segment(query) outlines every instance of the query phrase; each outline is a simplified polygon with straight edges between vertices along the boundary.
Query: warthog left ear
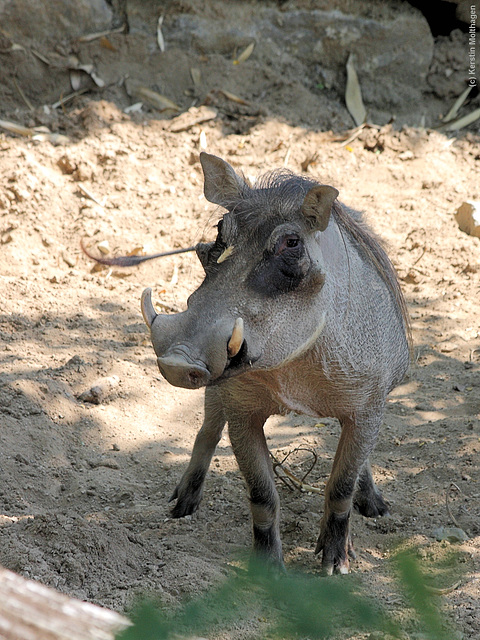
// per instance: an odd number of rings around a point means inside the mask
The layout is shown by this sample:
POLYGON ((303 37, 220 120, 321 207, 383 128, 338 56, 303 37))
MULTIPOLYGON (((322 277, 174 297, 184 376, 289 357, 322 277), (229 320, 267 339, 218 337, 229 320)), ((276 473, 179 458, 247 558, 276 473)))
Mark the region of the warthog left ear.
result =
POLYGON ((331 211, 334 201, 339 194, 338 190, 333 187, 325 185, 319 185, 311 188, 306 195, 302 207, 302 212, 314 230, 324 231, 327 227, 329 222, 331 211))
POLYGON ((200 156, 200 160, 204 174, 204 193, 207 200, 213 203, 227 207, 228 204, 234 202, 238 199, 245 184, 244 180, 238 176, 230 164, 218 157, 201 151, 200 156))

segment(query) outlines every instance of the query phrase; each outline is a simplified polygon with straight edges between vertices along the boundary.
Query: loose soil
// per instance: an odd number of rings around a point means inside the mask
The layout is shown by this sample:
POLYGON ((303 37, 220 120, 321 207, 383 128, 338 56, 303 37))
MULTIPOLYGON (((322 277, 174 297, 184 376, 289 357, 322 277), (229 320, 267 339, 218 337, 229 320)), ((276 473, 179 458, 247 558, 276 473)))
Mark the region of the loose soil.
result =
MULTIPOLYGON (((372 462, 375 479, 391 507, 391 516, 381 519, 352 518, 357 559, 351 567, 369 593, 401 621, 411 616, 392 579, 390 559, 400 545, 413 547, 436 587, 460 586, 438 600, 467 639, 480 636, 480 252, 480 240, 460 232, 453 215, 462 201, 480 199, 478 134, 469 131, 453 136, 421 128, 366 128, 348 145, 338 140, 350 125, 345 108, 322 129, 295 118, 292 103, 271 113, 261 107, 240 75, 235 92, 250 103, 243 106, 216 93, 210 102, 218 117, 176 132, 169 114, 147 108, 125 115, 126 97, 112 94, 80 96, 58 111, 41 111, 43 124, 71 138, 67 146, 0 133, 0 275, 2 307, 0 314, 0 564, 68 594, 125 612, 139 594, 156 593, 169 609, 186 597, 199 595, 232 571, 229 561, 250 547, 250 521, 245 489, 225 434, 217 448, 199 513, 181 520, 170 520, 168 500, 187 463, 202 417, 202 393, 173 388, 160 376, 139 309, 141 290, 151 285, 160 310, 170 313, 184 309, 187 297, 202 281, 202 269, 193 253, 169 257, 131 269, 97 269, 80 250, 81 237, 97 252, 99 243, 108 241, 111 253, 152 252, 188 246, 213 237, 220 212, 204 200, 198 152, 205 147, 251 177, 279 167, 307 173, 339 189, 341 201, 363 212, 384 241, 400 276, 412 319, 414 351, 410 373, 389 398, 385 422, 372 462), (99 405, 78 400, 99 378, 117 376, 120 382, 99 405), (436 541, 435 528, 457 525, 469 536, 465 542, 436 541)), ((285 458, 294 473, 301 476, 313 448, 319 458, 306 481, 322 490, 330 469, 339 433, 337 422, 292 415, 270 419, 266 428, 269 446, 278 459, 285 458)), ((319 561, 313 554, 322 508, 322 495, 293 491, 278 480, 282 511, 281 529, 287 567, 319 573, 319 561)), ((254 614, 214 637, 257 638, 262 624, 254 614)), ((19 99, 14 120, 39 125, 40 111, 30 115, 19 99)), ((338 96, 331 101, 330 113, 337 111, 338 96)))

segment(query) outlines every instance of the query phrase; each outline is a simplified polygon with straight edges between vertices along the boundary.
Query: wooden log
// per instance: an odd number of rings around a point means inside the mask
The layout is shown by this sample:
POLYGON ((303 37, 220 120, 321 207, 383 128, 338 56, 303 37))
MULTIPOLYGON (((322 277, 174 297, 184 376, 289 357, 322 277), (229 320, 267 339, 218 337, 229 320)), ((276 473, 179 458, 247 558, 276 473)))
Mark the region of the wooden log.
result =
POLYGON ((0 640, 114 640, 115 634, 132 624, 127 618, 111 610, 71 598, 35 581, 28 580, 10 571, 0 567, 0 640))

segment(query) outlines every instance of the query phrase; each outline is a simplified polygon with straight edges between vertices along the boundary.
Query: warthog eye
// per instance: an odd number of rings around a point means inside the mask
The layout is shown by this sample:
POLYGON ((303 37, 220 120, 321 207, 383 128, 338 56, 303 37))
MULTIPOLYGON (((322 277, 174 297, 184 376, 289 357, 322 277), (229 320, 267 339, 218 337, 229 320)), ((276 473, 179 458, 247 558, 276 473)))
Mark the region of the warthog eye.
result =
MULTIPOLYGON (((283 254, 290 249, 300 248, 301 244, 301 240, 298 236, 294 235, 287 235, 280 238, 277 242, 275 248, 275 254, 278 255, 283 254)), ((295 252, 298 253, 298 257, 300 257, 300 252, 295 252)), ((293 254, 294 252, 290 252, 293 254)))
POLYGON ((297 233, 285 233, 278 238, 271 249, 266 249, 262 261, 251 273, 250 282, 256 289, 269 296, 275 296, 293 291, 299 287, 307 274, 310 266, 310 261, 302 239, 297 233))

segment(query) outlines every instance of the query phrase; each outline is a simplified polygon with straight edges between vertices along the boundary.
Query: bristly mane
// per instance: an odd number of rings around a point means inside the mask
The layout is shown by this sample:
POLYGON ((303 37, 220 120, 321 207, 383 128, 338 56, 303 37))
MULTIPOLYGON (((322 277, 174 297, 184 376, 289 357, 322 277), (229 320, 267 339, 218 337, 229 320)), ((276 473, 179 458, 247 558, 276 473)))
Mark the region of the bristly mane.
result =
MULTIPOLYGON (((235 216, 251 224, 256 222, 255 218, 261 212, 263 220, 265 215, 284 217, 288 219, 299 210, 305 196, 312 187, 319 184, 317 180, 297 175, 286 168, 269 172, 258 178, 252 187, 246 179, 240 197, 229 209, 234 212, 235 216)), ((399 308, 410 350, 412 343, 410 322, 406 302, 400 287, 397 274, 379 239, 364 221, 361 214, 354 217, 348 212, 336 201, 333 206, 332 214, 341 232, 343 229, 376 269, 388 287, 395 299, 399 308)))
POLYGON ((244 182, 238 199, 234 202, 223 205, 234 213, 236 218, 243 221, 247 221, 250 225, 264 221, 266 216, 278 217, 288 219, 297 212, 309 190, 319 182, 300 176, 287 169, 277 169, 258 177, 253 185, 243 176, 244 182))
POLYGON ((352 216, 336 201, 333 206, 332 212, 340 228, 345 230, 354 241, 363 251, 367 257, 374 266, 390 290, 396 301, 400 311, 409 347, 410 353, 412 350, 412 339, 410 321, 406 302, 400 286, 397 273, 391 262, 380 241, 373 232, 361 218, 357 219, 352 216))

